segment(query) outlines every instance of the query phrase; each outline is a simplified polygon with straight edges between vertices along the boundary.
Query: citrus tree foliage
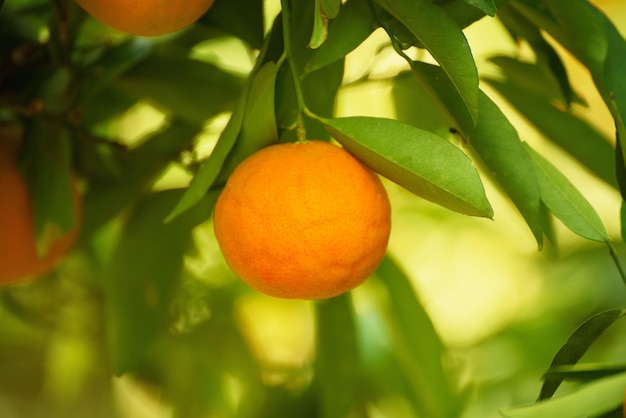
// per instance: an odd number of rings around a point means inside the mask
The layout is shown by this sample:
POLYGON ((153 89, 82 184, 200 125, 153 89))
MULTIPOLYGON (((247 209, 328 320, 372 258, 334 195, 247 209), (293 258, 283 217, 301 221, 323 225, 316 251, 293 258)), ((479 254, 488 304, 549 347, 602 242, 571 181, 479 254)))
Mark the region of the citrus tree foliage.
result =
MULTIPOLYGON (((50 223, 68 229, 71 201, 65 192, 74 172, 85 189, 81 241, 65 265, 70 285, 60 271, 43 281, 2 291, 3 312, 47 330, 65 323, 61 335, 73 342, 72 359, 95 364, 88 376, 66 376, 86 384, 74 404, 42 405, 44 416, 116 416, 108 383, 110 376, 131 376, 157 389, 176 417, 331 417, 369 416, 368 406, 384 398, 404 399, 407 416, 438 418, 461 416, 468 399, 447 359, 447 352, 408 277, 392 257, 386 258, 374 277, 380 293, 373 322, 358 317, 350 294, 314 303, 316 329, 315 360, 303 371, 283 370, 263 363, 253 353, 234 314, 239 299, 251 291, 234 279, 208 284, 195 277, 185 260, 194 252, 193 230, 208 223, 221 187, 238 163, 263 146, 304 137, 335 140, 384 177, 424 199, 465 216, 492 218, 495 212, 483 185, 493 181, 519 213, 540 250, 554 237, 555 219, 583 238, 602 243, 618 274, 626 281, 618 250, 591 204, 553 162, 525 142, 514 125, 483 87, 489 85, 550 141, 598 178, 626 196, 626 43, 609 18, 585 0, 282 0, 272 21, 262 0, 219 0, 196 24, 181 32, 157 38, 139 38, 117 32, 91 19, 71 0, 7 0, 0 11, 0 120, 5 127, 19 121, 24 129, 20 161, 30 185, 38 234, 50 223), (404 71, 388 80, 399 111, 395 120, 368 116, 336 117, 335 102, 343 81, 345 57, 380 29, 388 36, 387 46, 405 61, 404 71), (498 19, 512 38, 532 49, 534 60, 495 55, 489 60, 501 70, 502 77, 481 76, 463 29, 480 19, 498 19), (615 136, 609 139, 571 111, 573 104, 582 102, 562 60, 564 50, 589 70, 596 88, 614 120, 615 136), (114 122, 146 102, 159 111, 163 121, 135 142, 119 137, 114 122), (236 38, 247 48, 253 63, 248 72, 236 71, 210 58, 212 41, 236 38), (154 187, 171 167, 184 170, 191 180, 185 188, 154 187), (200 139, 219 117, 227 118, 210 153, 201 152, 200 139), (282 385, 273 385, 267 374, 282 375, 282 385)), ((503 417, 619 417, 626 383, 626 364, 587 364, 578 362, 601 334, 625 315, 621 308, 596 313, 571 330, 546 366, 535 404, 501 404, 503 417), (574 391, 556 392, 564 381, 584 382, 574 391)), ((18 397, 37 392, 47 364, 63 366, 42 334, 18 322, 0 319, 2 341, 20 335, 0 358, 2 392, 18 397)), ((31 408, 26 400, 14 408, 31 408)))

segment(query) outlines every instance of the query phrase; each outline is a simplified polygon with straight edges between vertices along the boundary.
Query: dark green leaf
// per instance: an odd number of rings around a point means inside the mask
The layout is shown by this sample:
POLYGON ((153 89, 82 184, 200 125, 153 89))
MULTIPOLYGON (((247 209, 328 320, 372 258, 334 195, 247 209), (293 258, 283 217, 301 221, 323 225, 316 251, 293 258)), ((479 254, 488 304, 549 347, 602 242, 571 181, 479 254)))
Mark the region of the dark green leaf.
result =
POLYGON ((526 418, 549 417, 569 418, 588 417, 594 417, 612 411, 622 404, 626 385, 626 372, 594 381, 575 391, 556 398, 539 402, 533 405, 507 409, 500 412, 505 418, 526 418))
MULTIPOLYGON (((443 1, 441 6, 446 12, 449 15, 458 23, 460 27, 464 28, 486 16, 485 12, 469 4, 464 0, 452 0, 450 1, 443 1)), ((498 9, 510 1, 508 0, 495 0, 494 3, 498 9)))
POLYGON ((217 0, 209 10, 199 21, 209 26, 221 29, 241 39, 254 48, 259 49, 262 47, 264 35, 264 17, 263 0, 217 0))
POLYGON ((349 416, 355 402, 360 380, 356 330, 353 307, 349 292, 338 297, 316 302, 315 306, 317 315, 316 322, 316 363, 317 383, 320 393, 320 417, 327 418, 343 418, 349 416))
POLYGON ((473 6, 478 9, 482 11, 486 14, 490 16, 494 16, 497 10, 497 7, 494 0, 463 0, 468 4, 473 6))
POLYGON ((614 155, 615 151, 607 138, 606 138, 586 122, 569 112, 559 109, 550 103, 548 98, 526 87, 513 82, 489 79, 485 80, 494 87, 517 109, 550 140, 563 149, 579 161, 594 174, 607 183, 615 187, 617 183, 615 175, 614 155))
POLYGON ((339 13, 342 4, 342 0, 320 0, 320 3, 324 12, 328 17, 328 18, 332 19, 336 18, 339 13))
POLYGON ((183 267, 183 257, 191 242, 191 230, 209 217, 217 197, 217 193, 208 194, 204 201, 172 222, 166 224, 163 220, 183 194, 181 190, 169 190, 149 195, 135 208, 124 226, 120 241, 103 272, 103 278, 106 284, 106 299, 108 332, 113 371, 118 374, 133 370, 142 365, 158 336, 165 331, 171 300, 183 267))
POLYGON ((534 163, 542 201, 569 229, 585 238, 601 242, 605 242, 609 239, 605 228, 598 214, 584 197, 563 174, 558 171, 550 162, 527 145, 526 148, 534 163))
POLYGON ((88 101, 87 108, 94 103, 101 105, 104 100, 100 95, 108 92, 113 81, 121 75, 143 60, 147 58, 152 50, 152 44, 148 39, 139 37, 132 37, 125 41, 103 50, 101 56, 96 60, 80 70, 79 74, 81 85, 78 101, 83 104, 88 101))
POLYGON ((478 173, 469 158, 459 149, 444 139, 431 133, 394 120, 365 117, 352 117, 348 118, 326 119, 322 121, 331 135, 359 159, 376 171, 418 195, 452 210, 469 215, 476 216, 490 217, 494 214, 487 199, 478 173))
POLYGON ((480 117, 475 129, 468 132, 462 132, 469 138, 469 144, 478 154, 495 180, 512 200, 530 228, 540 248, 543 243, 543 233, 541 225, 541 203, 538 184, 532 161, 525 150, 516 130, 503 113, 489 97, 481 92, 480 99, 480 117))
MULTIPOLYGON (((518 42, 520 37, 525 39, 536 53, 537 57, 537 65, 543 69, 548 70, 552 76, 548 77, 535 77, 535 82, 541 82, 545 80, 556 81, 560 90, 562 100, 568 109, 572 101, 576 98, 571 85, 564 65, 561 59, 550 43, 545 40, 540 29, 520 13, 513 7, 507 5, 498 10, 498 17, 518 42)), ((534 88, 534 86, 530 85, 528 87, 534 88)))
MULTIPOLYGON (((626 70, 626 43, 611 21, 590 3, 583 0, 546 0, 545 5, 529 4, 516 1, 513 6, 536 25, 546 31, 567 49, 590 70, 596 86, 604 101, 613 115, 618 133, 626 131, 624 124, 626 112, 626 79, 622 76, 626 70)), ((625 141, 624 134, 619 141, 625 141)))
POLYGON ((153 54, 119 78, 114 81, 114 85, 127 93, 143 99, 147 98, 165 111, 194 123, 202 123, 221 112, 231 110, 235 103, 233 98, 237 97, 242 88, 243 81, 240 77, 227 73, 215 66, 172 53, 160 55, 153 54))
POLYGON ((443 345, 434 327, 432 322, 417 296, 409 278, 396 262, 391 257, 386 257, 375 274, 382 278, 382 282, 387 289, 390 298, 388 307, 389 313, 389 324, 395 344, 394 355, 398 357, 398 361, 409 381, 412 397, 420 417, 441 418, 458 416, 460 406, 459 399, 453 390, 442 362, 445 353, 443 345))
POLYGON ((458 24, 442 9, 428 0, 377 0, 377 2, 397 19, 402 22, 439 63, 458 91, 474 122, 478 119, 478 74, 468 42, 458 24))
POLYGON ((176 156, 190 144, 201 129, 197 126, 178 120, 173 120, 167 127, 152 135, 140 146, 124 155, 119 162, 119 173, 117 177, 110 178, 92 179, 89 189, 85 197, 83 233, 87 236, 115 216, 122 210, 130 205, 146 192, 155 180, 176 156))
POLYGON ((543 377, 545 378, 550 378, 583 382, 588 382, 616 374, 626 372, 626 364, 586 363, 588 364, 583 364, 556 366, 550 368, 543 377))
MULTIPOLYGON (((608 327, 625 314, 623 310, 610 310, 595 315, 588 319, 576 329, 557 353, 551 363, 550 369, 557 366, 570 365, 576 364, 593 343, 608 327)), ((555 377, 547 376, 540 391, 539 400, 549 399, 554 394, 564 379, 558 376, 555 377)))
POLYGON ((38 252, 42 255, 46 254, 51 244, 60 236, 74 227, 77 221, 73 207, 73 185, 71 145, 69 134, 60 124, 34 117, 26 127, 23 143, 21 149, 21 168, 30 194, 33 207, 35 232, 38 252))
POLYGON ((471 114, 461 98, 460 94, 442 68, 438 66, 418 61, 412 61, 411 66, 413 73, 421 83, 424 89, 432 98, 438 102, 438 106, 448 119, 450 124, 455 124, 463 132, 470 131, 474 128, 475 124, 471 114))

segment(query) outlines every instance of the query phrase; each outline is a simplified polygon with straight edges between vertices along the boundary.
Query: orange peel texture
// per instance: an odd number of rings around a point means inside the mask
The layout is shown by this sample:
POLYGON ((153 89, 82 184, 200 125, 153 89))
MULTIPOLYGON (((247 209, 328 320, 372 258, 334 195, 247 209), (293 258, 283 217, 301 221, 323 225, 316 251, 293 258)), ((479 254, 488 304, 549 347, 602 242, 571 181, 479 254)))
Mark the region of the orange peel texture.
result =
POLYGON ((375 271, 385 255, 390 233, 390 203, 385 189, 377 175, 344 149, 324 141, 312 140, 307 142, 278 144, 263 149, 243 161, 231 175, 216 204, 214 215, 214 231, 224 258, 235 274, 254 289, 274 297, 301 299, 322 299, 336 296, 356 287, 375 271))

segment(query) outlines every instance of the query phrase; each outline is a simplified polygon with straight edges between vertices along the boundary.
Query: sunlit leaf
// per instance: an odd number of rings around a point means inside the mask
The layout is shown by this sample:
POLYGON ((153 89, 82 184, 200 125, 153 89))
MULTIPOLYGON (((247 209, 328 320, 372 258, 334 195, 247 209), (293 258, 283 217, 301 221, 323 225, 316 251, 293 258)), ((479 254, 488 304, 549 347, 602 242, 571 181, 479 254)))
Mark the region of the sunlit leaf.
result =
POLYGON ((550 140, 563 149, 579 161, 594 174, 607 183, 615 187, 617 186, 614 161, 614 148, 607 139, 593 127, 583 120, 571 113, 557 108, 549 102, 548 98, 527 88, 510 82, 487 79, 486 81, 494 87, 550 140))
POLYGON ((378 0, 377 2, 407 27, 432 55, 436 59, 455 87, 458 91, 474 122, 478 119, 478 74, 468 42, 457 23, 438 6, 429 0, 378 0))
MULTIPOLYGON (((621 310, 610 310, 595 315, 583 322, 571 335, 566 342, 557 353, 551 363, 550 369, 559 366, 576 364, 581 359, 584 354, 603 332, 618 319, 626 314, 621 310)), ((539 400, 549 399, 554 394, 564 379, 562 376, 553 376, 547 375, 540 391, 539 400)))
POLYGON ((331 63, 342 59, 350 52, 362 43, 373 31, 376 25, 369 6, 366 0, 350 0, 343 5, 339 14, 329 25, 329 32, 326 40, 314 53, 305 68, 305 73, 311 72, 331 63))
POLYGON ((326 300, 316 302, 316 362, 317 382, 320 392, 320 417, 327 418, 343 418, 349 415, 355 401, 360 379, 355 319, 350 293, 341 296, 326 300))
POLYGON ((564 175, 560 172, 546 159, 535 151, 529 146, 525 146, 535 165, 542 202, 570 229, 585 238, 601 242, 608 241, 608 236, 606 230, 599 216, 592 206, 564 175))
POLYGON ((505 418, 527 418, 548 417, 571 418, 598 416, 613 410, 622 404, 626 385, 626 372, 616 375, 597 380, 584 386, 577 390, 559 397, 537 403, 533 405, 507 409, 500 412, 505 418))
POLYGON ((315 8, 313 29, 310 42, 309 43, 309 47, 315 49, 319 48, 325 41, 328 33, 328 28, 329 18, 323 8, 322 4, 322 0, 315 0, 315 8))
POLYGON ((541 204, 538 184, 533 165, 525 150, 516 130, 496 104, 486 95, 481 92, 480 99, 480 117, 475 129, 463 133, 469 139, 469 144, 481 158, 488 171, 512 200, 530 228, 540 248, 543 243, 543 233, 541 225, 541 204))
POLYGON ((351 117, 322 120, 326 127, 333 137, 358 158, 379 173, 406 188, 417 195, 460 213, 475 216, 491 217, 493 213, 492 209, 485 195, 483 186, 477 171, 469 158, 459 149, 444 139, 431 133, 397 121, 388 119, 364 117, 351 117))

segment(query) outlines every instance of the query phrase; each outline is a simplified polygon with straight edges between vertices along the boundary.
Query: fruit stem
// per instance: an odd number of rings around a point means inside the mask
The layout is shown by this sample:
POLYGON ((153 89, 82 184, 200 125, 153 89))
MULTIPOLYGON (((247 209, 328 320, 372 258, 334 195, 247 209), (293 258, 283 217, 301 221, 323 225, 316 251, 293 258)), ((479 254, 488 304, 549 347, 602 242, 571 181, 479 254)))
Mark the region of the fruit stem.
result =
POLYGON ((291 13, 289 0, 281 0, 283 28, 283 33, 284 51, 292 78, 296 99, 297 109, 296 132, 297 141, 302 142, 306 141, 307 137, 302 113, 307 111, 303 91, 296 63, 292 51, 293 51, 291 41, 291 13))
POLYGON ((622 264, 616 249, 612 242, 608 239, 606 242, 608 246, 610 254, 617 268, 622 280, 626 286, 626 270, 622 264))

